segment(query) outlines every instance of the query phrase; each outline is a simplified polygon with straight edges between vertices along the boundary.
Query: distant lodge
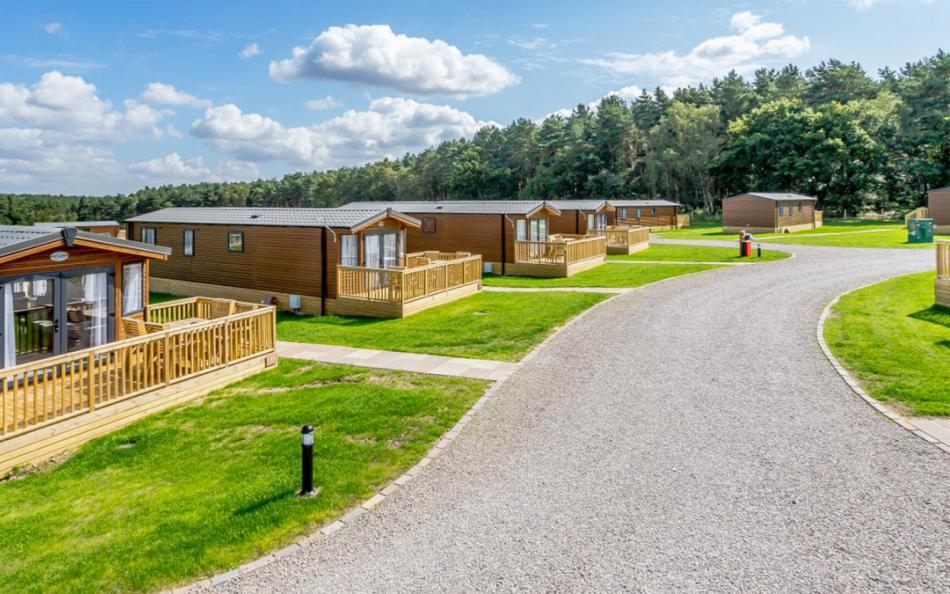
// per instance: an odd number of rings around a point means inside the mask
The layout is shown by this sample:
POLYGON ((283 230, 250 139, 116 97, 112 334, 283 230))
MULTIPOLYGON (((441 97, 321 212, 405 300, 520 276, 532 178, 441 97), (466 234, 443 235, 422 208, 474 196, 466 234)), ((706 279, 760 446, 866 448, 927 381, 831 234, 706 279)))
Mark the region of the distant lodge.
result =
POLYGON ((751 192, 724 199, 722 203, 723 227, 725 232, 736 232, 744 230, 754 233, 786 233, 818 228, 823 224, 822 212, 816 210, 817 198, 789 193, 773 193, 751 192))
POLYGON ((935 230, 936 234, 941 235, 945 235, 950 234, 950 187, 941 188, 930 190, 928 196, 928 216, 934 220, 935 230))
POLYGON ((61 221, 59 222, 40 222, 34 223, 34 227, 55 228, 74 228, 80 231, 109 235, 113 237, 121 237, 122 235, 120 224, 116 221, 61 221))

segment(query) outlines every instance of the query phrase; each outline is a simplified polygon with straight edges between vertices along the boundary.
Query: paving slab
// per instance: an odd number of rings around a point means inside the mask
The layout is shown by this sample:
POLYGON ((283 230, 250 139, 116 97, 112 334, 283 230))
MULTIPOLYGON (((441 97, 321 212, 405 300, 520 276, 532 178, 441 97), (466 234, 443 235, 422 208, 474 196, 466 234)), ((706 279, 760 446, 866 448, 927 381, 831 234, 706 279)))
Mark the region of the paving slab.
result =
POLYGON ((331 345, 318 345, 280 341, 277 346, 278 356, 316 361, 335 364, 347 364, 386 369, 495 381, 500 381, 510 376, 520 364, 511 362, 398 352, 372 349, 363 349, 331 345))

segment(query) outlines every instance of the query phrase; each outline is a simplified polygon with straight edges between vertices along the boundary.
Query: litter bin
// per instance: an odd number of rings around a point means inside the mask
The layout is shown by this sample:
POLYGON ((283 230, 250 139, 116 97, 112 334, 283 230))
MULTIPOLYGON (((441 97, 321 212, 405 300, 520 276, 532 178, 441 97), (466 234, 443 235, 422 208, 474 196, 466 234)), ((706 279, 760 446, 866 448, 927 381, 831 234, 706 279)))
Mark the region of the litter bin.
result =
POLYGON ((924 218, 920 219, 913 219, 908 222, 908 243, 933 243, 934 237, 934 220, 930 218, 924 218))
POLYGON ((752 257, 752 240, 740 240, 740 257, 752 257))

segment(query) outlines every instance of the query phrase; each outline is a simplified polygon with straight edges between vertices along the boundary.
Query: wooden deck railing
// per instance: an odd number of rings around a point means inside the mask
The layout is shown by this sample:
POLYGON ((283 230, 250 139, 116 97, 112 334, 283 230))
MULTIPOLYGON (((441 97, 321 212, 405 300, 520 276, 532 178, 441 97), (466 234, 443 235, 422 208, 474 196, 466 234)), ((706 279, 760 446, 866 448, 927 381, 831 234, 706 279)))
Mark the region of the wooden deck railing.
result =
POLYGON ((650 229, 647 227, 633 227, 622 226, 618 227, 608 227, 603 229, 592 231, 590 235, 605 236, 608 247, 629 247, 627 246, 648 242, 650 238, 650 229))
POLYGON ((942 240, 937 241, 937 277, 944 279, 950 279, 950 241, 942 240))
POLYGON ((815 223, 816 227, 818 226, 822 226, 823 224, 823 211, 820 211, 816 210, 815 213, 815 223))
MULTIPOLYGON (((245 312, 205 321, 177 329, 165 330, 0 370, 0 435, 20 432, 69 417, 94 411, 101 406, 137 396, 255 356, 275 351, 275 308, 259 306, 245 312)), ((160 308, 167 312, 186 311, 189 305, 175 302, 160 308)), ((197 304, 196 300, 182 300, 197 304)))
POLYGON ((929 218, 929 209, 926 207, 919 207, 905 214, 905 226, 911 220, 926 218, 929 218))
POLYGON ((556 235, 551 237, 548 241, 515 241, 515 263, 550 264, 565 265, 587 259, 606 255, 607 239, 603 236, 556 235))
POLYGON ((457 254, 435 253, 427 252, 407 255, 404 261, 411 266, 384 269, 344 266, 338 266, 338 279, 337 296, 391 303, 406 303, 480 281, 482 273, 482 261, 479 255, 461 256, 457 254))
POLYGON ((676 214, 676 228, 686 228, 690 226, 691 222, 691 218, 690 214, 676 214))

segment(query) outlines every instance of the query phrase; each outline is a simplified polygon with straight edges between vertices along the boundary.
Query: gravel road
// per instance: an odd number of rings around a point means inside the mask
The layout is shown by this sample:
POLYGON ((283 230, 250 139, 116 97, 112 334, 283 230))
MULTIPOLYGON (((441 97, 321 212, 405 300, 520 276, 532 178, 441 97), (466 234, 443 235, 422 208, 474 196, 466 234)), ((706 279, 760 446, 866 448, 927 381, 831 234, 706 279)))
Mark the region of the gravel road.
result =
POLYGON ((878 415, 849 390, 820 352, 815 336, 817 318, 827 302, 841 292, 895 275, 934 267, 931 251, 786 247, 796 258, 760 266, 736 267, 676 279, 616 297, 564 331, 502 385, 450 449, 374 512, 309 548, 220 586, 224 590, 244 592, 707 591, 950 591, 950 457, 878 415))

